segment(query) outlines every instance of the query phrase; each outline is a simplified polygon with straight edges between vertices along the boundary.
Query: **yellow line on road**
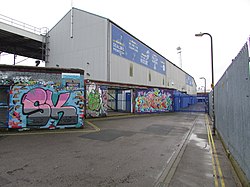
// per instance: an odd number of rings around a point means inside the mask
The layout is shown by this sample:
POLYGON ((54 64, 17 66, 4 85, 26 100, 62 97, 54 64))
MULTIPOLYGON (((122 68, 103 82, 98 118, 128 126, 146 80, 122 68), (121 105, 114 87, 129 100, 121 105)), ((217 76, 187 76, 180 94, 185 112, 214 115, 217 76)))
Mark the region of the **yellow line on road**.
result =
POLYGON ((101 130, 101 129, 97 127, 97 126, 92 123, 88 121, 84 121, 92 127, 95 129, 93 130, 78 129, 80 130, 77 129, 73 130, 66 129, 68 130, 63 129, 63 131, 60 131, 60 129, 56 130, 46 131, 47 132, 42 132, 42 130, 39 132, 25 132, 9 133, 4 133, 0 134, 0 135, 5 136, 16 136, 33 135, 37 135, 54 134, 62 134, 79 133, 86 133, 97 132, 101 130))
POLYGON ((96 132, 101 130, 101 129, 97 127, 97 126, 92 123, 88 121, 84 121, 94 128, 96 132))
POLYGON ((225 187, 224 179, 220 165, 220 164, 217 153, 213 138, 212 137, 210 126, 208 126, 210 132, 211 140, 214 151, 215 158, 219 174, 220 177, 221 187, 225 187))
MULTIPOLYGON (((209 124, 207 115, 206 115, 206 125, 207 125, 208 139, 209 139, 209 143, 211 148, 213 148, 211 149, 212 150, 212 162, 213 162, 213 167, 215 167, 216 168, 217 165, 217 169, 219 174, 219 178, 220 178, 220 184, 221 184, 221 187, 225 187, 224 177, 223 177, 223 174, 220 166, 220 163, 219 163, 218 155, 217 155, 216 147, 215 147, 214 140, 213 140, 213 136, 212 136, 211 129, 209 124), (214 166, 215 163, 214 163, 214 157, 215 157, 216 166, 214 166)), ((215 173, 214 173, 215 174, 215 180, 217 180, 217 182, 215 181, 215 185, 216 187, 218 186, 218 179, 217 179, 217 175, 216 174, 217 173, 215 169, 215 173), (216 186, 216 183, 217 183, 217 186, 216 186)))
POLYGON ((214 179, 215 187, 218 187, 218 182, 216 168, 214 159, 213 154, 211 142, 210 135, 208 127, 207 118, 206 119, 206 124, 208 139, 210 147, 210 151, 212 156, 212 161, 213 171, 214 179))

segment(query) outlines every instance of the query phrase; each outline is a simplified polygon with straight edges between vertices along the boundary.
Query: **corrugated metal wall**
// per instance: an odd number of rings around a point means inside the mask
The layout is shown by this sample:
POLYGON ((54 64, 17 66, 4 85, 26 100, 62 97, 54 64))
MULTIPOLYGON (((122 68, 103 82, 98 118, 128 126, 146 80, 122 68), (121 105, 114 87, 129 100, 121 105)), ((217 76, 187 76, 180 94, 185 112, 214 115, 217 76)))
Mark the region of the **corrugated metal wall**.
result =
POLYGON ((209 116, 210 116, 212 120, 213 118, 213 111, 212 98, 212 92, 213 92, 212 90, 209 94, 209 99, 208 97, 209 102, 209 106, 207 107, 209 107, 208 112, 209 112, 209 116))
POLYGON ((250 88, 249 55, 248 47, 246 43, 232 63, 226 71, 215 87, 215 111, 216 129, 221 135, 226 145, 231 153, 242 169, 250 181, 250 111, 249 113, 250 105, 250 88))

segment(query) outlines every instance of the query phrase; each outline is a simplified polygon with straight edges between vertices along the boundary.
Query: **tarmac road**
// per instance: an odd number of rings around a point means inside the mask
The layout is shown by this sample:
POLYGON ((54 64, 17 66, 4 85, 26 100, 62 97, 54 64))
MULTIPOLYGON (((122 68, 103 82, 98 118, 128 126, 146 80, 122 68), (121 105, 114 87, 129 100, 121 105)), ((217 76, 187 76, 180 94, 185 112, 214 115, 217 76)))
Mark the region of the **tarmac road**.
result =
POLYGON ((0 186, 8 187, 13 186, 66 186, 103 187, 122 186, 151 187, 156 185, 177 151, 183 144, 198 117, 204 116, 204 114, 198 113, 168 113, 161 115, 144 115, 133 117, 124 117, 100 119, 91 121, 92 126, 86 126, 86 129, 76 130, 72 131, 68 130, 60 131, 42 131, 38 133, 25 133, 20 136, 20 133, 8 135, 5 133, 0 134, 0 186), (94 123, 95 130, 92 129, 94 123))

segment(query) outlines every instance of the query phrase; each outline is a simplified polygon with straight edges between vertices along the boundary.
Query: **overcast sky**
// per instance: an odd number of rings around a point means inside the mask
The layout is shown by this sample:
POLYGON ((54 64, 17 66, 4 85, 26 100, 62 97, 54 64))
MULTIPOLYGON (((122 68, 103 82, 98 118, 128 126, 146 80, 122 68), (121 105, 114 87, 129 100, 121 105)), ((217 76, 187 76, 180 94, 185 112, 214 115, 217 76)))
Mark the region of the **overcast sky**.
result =
MULTIPOLYGON (((73 0, 73 6, 80 9, 108 18, 117 24, 175 64, 179 66, 179 60, 176 49, 179 45, 182 49, 182 68, 188 73, 195 78, 198 87, 205 85, 203 80, 198 79, 204 76, 207 80, 207 86, 209 89, 211 82, 210 38, 207 36, 199 37, 194 37, 195 33, 204 32, 210 33, 213 37, 215 82, 217 82, 230 64, 232 60, 238 53, 250 35, 250 18, 249 14, 250 6, 250 0, 153 0, 73 0)), ((36 0, 0 0, 0 14, 10 17, 37 27, 47 27, 50 29, 71 9, 71 0, 44 0, 40 1, 36 0)), ((8 58, 6 57, 1 57, 1 63, 8 58)))

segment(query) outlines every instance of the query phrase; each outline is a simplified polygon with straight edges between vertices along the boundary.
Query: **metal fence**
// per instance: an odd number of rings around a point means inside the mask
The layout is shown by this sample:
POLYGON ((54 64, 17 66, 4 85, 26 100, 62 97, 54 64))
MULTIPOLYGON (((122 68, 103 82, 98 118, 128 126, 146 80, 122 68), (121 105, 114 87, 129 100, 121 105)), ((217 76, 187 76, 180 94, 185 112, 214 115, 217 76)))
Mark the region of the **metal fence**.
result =
POLYGON ((248 45, 246 43, 228 68, 222 77, 216 85, 214 90, 215 92, 215 121, 217 131, 219 132, 222 138, 231 154, 238 163, 241 168, 246 175, 250 182, 250 110, 250 67, 248 45))
POLYGON ((48 28, 47 27, 39 28, 25 23, 14 19, 3 15, 1 13, 0 15, 0 22, 5 23, 12 26, 20 28, 33 33, 40 35, 46 35, 48 31, 48 28))
POLYGON ((213 110, 212 106, 213 108, 212 101, 212 95, 213 89, 209 94, 209 99, 208 97, 209 102, 208 109, 209 117, 210 115, 211 119, 215 119, 213 117, 214 113, 213 115, 213 110))

